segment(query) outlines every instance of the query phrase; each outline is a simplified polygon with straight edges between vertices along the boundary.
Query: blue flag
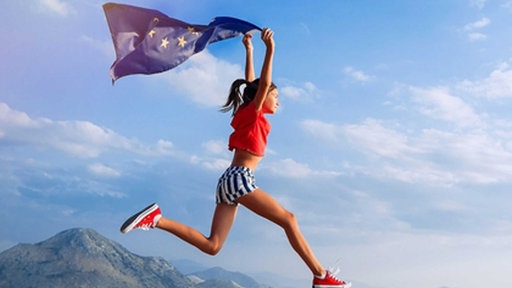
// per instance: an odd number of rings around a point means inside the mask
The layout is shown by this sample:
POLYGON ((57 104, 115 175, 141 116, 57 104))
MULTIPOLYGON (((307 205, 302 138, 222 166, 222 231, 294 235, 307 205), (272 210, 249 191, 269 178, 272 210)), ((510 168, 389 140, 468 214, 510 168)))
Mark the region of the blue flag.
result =
POLYGON ((159 73, 173 68, 182 63, 192 55, 201 51, 210 43, 242 35, 253 30, 262 30, 257 26, 239 19, 228 17, 218 17, 214 19, 207 25, 193 25, 171 18, 156 10, 148 9, 127 5, 111 3, 105 3, 103 7, 112 37, 116 54, 116 59, 109 72, 113 82, 126 75, 137 74, 150 74, 159 73))

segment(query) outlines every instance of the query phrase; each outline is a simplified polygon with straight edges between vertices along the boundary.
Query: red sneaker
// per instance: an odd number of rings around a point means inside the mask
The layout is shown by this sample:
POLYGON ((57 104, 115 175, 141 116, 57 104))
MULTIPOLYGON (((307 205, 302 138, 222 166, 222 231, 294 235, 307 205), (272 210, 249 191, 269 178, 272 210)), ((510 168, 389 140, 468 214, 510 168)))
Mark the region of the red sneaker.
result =
POLYGON ((125 221, 119 230, 123 233, 126 233, 134 229, 148 230, 155 227, 158 221, 161 217, 161 211, 159 207, 155 202, 139 212, 135 214, 125 221))
POLYGON ((313 280, 313 288, 335 288, 333 287, 340 288, 347 288, 351 287, 351 283, 349 281, 348 283, 342 280, 338 279, 334 276, 332 275, 330 271, 326 271, 326 276, 322 279, 318 278, 320 277, 315 276, 313 280))

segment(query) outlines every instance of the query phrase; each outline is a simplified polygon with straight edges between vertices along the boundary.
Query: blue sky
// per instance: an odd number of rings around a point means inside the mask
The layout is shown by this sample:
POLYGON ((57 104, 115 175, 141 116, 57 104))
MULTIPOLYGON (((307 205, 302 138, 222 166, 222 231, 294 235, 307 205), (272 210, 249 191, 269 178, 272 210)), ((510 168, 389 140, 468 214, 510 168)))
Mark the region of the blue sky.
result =
MULTIPOLYGON (((234 16, 274 30, 276 45, 274 79, 280 90, 281 111, 268 117, 273 125, 267 155, 256 172, 257 183, 297 215, 303 231, 320 260, 328 267, 341 258, 342 276, 361 288, 448 288, 481 286, 506 287, 512 284, 509 271, 512 257, 512 119, 509 108, 512 103, 512 0, 395 1, 183 1, 146 0, 121 2, 159 10, 170 16, 195 24, 207 24, 214 16, 234 16)), ((6 249, 18 243, 35 243, 71 227, 91 227, 139 254, 174 259, 185 259, 244 272, 274 272, 309 283, 309 272, 290 248, 281 230, 242 208, 222 253, 215 257, 206 256, 162 231, 118 233, 119 226, 129 215, 156 200, 166 215, 208 233, 213 208, 215 183, 232 156, 226 150, 230 116, 218 112, 232 80, 243 76, 244 53, 240 38, 215 43, 174 70, 152 76, 126 76, 112 86, 108 73, 115 56, 100 0, 28 0, 0 2, 0 55, 0 212, 0 249, 6 249)), ((255 39, 255 62, 259 70, 264 46, 255 39)))

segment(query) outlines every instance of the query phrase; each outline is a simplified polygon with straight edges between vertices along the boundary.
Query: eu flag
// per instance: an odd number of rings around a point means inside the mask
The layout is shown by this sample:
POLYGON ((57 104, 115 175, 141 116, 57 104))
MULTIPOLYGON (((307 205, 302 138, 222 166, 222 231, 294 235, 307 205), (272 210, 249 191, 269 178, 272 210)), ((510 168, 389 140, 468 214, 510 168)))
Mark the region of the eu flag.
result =
POLYGON ((210 43, 242 35, 253 30, 262 30, 257 26, 239 19, 228 17, 218 17, 214 19, 207 25, 193 25, 171 18, 156 10, 148 9, 123 4, 105 3, 103 7, 112 37, 116 54, 116 59, 110 70, 110 75, 113 81, 127 75, 136 74, 152 74, 162 72, 173 68, 180 64, 194 54, 200 52, 210 43))

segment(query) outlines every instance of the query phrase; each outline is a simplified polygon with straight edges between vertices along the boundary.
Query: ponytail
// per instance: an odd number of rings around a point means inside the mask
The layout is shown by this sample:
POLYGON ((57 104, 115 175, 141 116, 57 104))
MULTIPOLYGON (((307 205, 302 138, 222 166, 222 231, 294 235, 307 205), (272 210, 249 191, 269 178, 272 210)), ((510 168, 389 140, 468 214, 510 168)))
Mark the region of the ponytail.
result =
MULTIPOLYGON (((239 107, 243 105, 246 105, 252 101, 255 97, 260 79, 258 78, 251 82, 244 79, 238 79, 233 82, 231 86, 230 92, 227 99, 225 104, 221 107, 220 111, 226 113, 233 109, 232 116, 236 113, 239 107), (243 84, 246 87, 243 89, 243 93, 239 90, 243 84)), ((271 82, 271 89, 276 88, 275 84, 271 82)))
POLYGON ((234 115, 240 106, 248 103, 253 100, 257 89, 257 83, 255 86, 254 81, 252 83, 244 79, 237 79, 232 83, 228 97, 225 104, 221 107, 220 111, 226 113, 233 109, 232 115, 234 115), (243 94, 241 91, 241 86, 246 86, 243 90, 243 94), (248 90, 253 90, 253 92, 248 90))

